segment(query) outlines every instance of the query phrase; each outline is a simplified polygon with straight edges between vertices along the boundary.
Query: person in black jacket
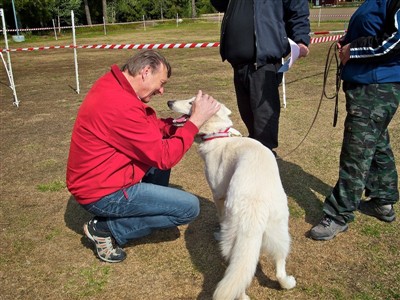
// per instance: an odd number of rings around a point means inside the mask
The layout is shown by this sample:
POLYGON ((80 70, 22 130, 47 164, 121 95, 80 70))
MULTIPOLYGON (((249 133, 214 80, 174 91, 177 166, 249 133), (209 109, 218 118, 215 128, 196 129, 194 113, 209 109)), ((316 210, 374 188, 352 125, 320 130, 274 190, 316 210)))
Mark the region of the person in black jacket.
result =
POLYGON ((221 29, 220 52, 223 61, 227 60, 232 65, 234 72, 234 83, 239 111, 242 119, 248 129, 249 137, 256 139, 275 153, 274 149, 278 147, 278 133, 280 110, 279 86, 282 79, 282 73, 278 73, 283 58, 291 52, 288 37, 300 46, 300 57, 305 57, 309 54, 308 46, 310 39, 309 9, 307 0, 288 0, 266 1, 244 0, 211 0, 211 4, 220 12, 224 12, 224 16, 221 29))

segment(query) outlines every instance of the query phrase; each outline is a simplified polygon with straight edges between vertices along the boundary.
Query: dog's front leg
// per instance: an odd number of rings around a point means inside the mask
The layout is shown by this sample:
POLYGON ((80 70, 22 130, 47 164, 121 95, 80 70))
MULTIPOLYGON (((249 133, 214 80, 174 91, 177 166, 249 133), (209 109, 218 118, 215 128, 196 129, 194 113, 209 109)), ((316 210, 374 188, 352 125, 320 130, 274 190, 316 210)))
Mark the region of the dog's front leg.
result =
POLYGON ((220 225, 222 223, 224 218, 225 210, 224 204, 225 200, 224 198, 214 198, 214 201, 216 208, 219 221, 220 225))
MULTIPOLYGON (((220 224, 222 224, 224 218, 225 210, 224 204, 225 200, 224 198, 218 198, 214 197, 214 202, 216 207, 219 223, 220 224)), ((214 238, 218 241, 222 240, 221 239, 221 229, 220 226, 216 232, 214 232, 214 238)))

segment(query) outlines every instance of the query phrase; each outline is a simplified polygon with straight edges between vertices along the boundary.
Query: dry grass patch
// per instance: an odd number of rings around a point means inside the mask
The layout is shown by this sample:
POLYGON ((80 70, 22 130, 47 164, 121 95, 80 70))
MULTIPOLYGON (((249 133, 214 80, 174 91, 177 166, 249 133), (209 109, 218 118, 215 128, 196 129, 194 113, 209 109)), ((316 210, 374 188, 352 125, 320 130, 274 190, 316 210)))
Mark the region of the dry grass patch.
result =
MULTIPOLYGON (((148 237, 133 242, 125 248, 129 257, 121 264, 105 264, 95 258, 91 245, 82 235, 82 224, 92 216, 77 205, 64 186, 58 184, 64 180, 71 131, 78 107, 94 81, 108 70, 111 64, 121 64, 134 52, 130 50, 78 50, 81 95, 76 95, 72 50, 50 50, 37 52, 17 52, 11 54, 17 91, 21 103, 19 108, 12 107, 12 93, 6 86, 6 75, 3 68, 0 72, 1 135, 0 212, 0 299, 97 299, 105 295, 114 299, 210 299, 212 294, 226 267, 212 234, 217 225, 216 215, 210 192, 203 174, 203 165, 194 146, 172 172, 171 184, 195 194, 201 199, 201 214, 195 222, 174 230, 158 231, 148 237)), ((306 238, 307 231, 321 216, 321 204, 336 180, 344 114, 344 99, 341 93, 338 127, 332 128, 333 100, 323 100, 317 119, 307 139, 295 152, 291 152, 301 141, 314 118, 321 94, 323 69, 329 43, 311 45, 310 57, 296 63, 286 76, 287 108, 281 112, 279 156, 289 155, 279 162, 282 179, 288 196, 291 215, 290 230, 293 239, 291 255, 288 260, 288 271, 297 278, 298 286, 290 291, 279 290, 270 259, 263 257, 248 293, 253 299, 400 299, 399 275, 399 222, 385 224, 357 213, 356 221, 350 225, 349 231, 328 242, 316 242, 306 238)), ((201 89, 225 103, 232 111, 235 128, 245 134, 236 106, 230 65, 221 62, 217 48, 161 50, 172 63, 173 73, 164 96, 153 99, 152 104, 163 117, 171 114, 166 105, 166 100, 188 98, 201 89)), ((80 44, 101 43, 105 41, 122 43, 219 41, 218 25, 202 23, 170 28, 157 27, 106 36, 90 36, 78 39, 80 44)), ((398 161, 400 153, 400 117, 396 115, 391 125, 393 148, 398 161)))

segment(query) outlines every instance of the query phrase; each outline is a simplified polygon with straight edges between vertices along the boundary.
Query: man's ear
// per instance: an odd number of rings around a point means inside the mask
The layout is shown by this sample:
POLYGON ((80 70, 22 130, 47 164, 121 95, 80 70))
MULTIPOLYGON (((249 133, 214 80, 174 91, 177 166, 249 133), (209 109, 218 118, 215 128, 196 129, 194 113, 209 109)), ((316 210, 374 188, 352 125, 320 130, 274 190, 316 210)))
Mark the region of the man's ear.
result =
POLYGON ((146 66, 144 69, 145 71, 145 75, 148 76, 151 71, 151 70, 150 66, 146 66))
POLYGON ((151 71, 150 66, 145 66, 140 72, 141 76, 143 80, 149 75, 151 71))

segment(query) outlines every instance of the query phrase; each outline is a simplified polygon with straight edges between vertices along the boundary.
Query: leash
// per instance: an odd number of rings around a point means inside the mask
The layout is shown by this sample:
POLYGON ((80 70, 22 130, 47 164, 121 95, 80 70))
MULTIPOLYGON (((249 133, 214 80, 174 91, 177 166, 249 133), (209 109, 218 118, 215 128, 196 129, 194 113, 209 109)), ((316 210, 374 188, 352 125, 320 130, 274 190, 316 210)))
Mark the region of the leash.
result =
POLYGON ((338 103, 339 93, 341 85, 341 76, 342 66, 340 63, 340 59, 339 61, 337 53, 338 51, 337 42, 333 42, 335 43, 332 43, 329 49, 327 57, 327 62, 329 59, 329 65, 325 65, 324 80, 323 85, 323 96, 322 96, 321 97, 321 101, 324 96, 324 97, 328 99, 335 99, 335 104, 333 122, 333 127, 336 127, 337 123, 338 115, 338 103), (332 96, 328 96, 326 93, 326 83, 333 58, 335 58, 336 66, 336 85, 335 83, 336 88, 335 92, 332 96), (332 57, 330 53, 332 51, 332 47, 334 50, 332 57), (330 56, 331 56, 330 61, 329 58, 330 56))
POLYGON ((335 104, 333 122, 333 127, 336 127, 338 116, 338 103, 339 93, 341 85, 341 72, 342 68, 337 53, 338 51, 337 40, 330 45, 326 59, 325 64, 323 79, 323 87, 321 95, 316 112, 313 119, 311 124, 305 135, 298 145, 292 150, 288 153, 283 156, 276 158, 278 159, 282 159, 288 156, 297 150, 303 143, 308 136, 312 128, 313 128, 321 107, 324 97, 328 99, 335 99, 335 104), (336 66, 336 74, 335 91, 334 95, 330 96, 327 95, 326 88, 331 66, 333 60, 335 60, 336 66))

